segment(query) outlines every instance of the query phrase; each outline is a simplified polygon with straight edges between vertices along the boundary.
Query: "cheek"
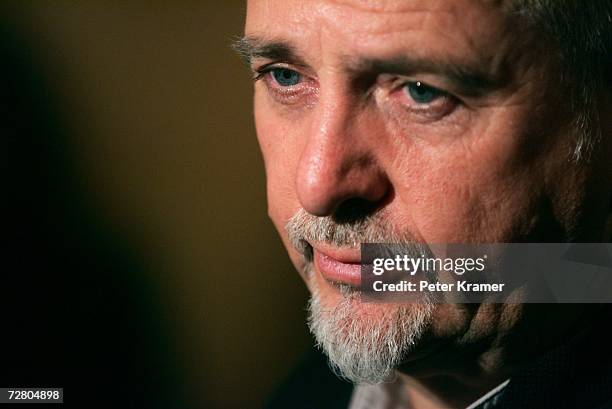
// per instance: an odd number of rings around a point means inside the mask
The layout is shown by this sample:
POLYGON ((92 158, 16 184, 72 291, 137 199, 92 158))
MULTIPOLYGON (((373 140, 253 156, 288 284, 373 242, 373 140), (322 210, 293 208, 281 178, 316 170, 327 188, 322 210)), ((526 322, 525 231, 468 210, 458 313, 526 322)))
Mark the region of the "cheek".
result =
POLYGON ((401 208, 410 212, 410 217, 414 222, 414 228, 425 241, 436 243, 463 242, 493 242, 508 241, 520 231, 527 229, 534 204, 544 186, 542 172, 537 172, 537 161, 526 157, 524 153, 527 146, 524 130, 513 129, 502 117, 473 127, 469 133, 444 143, 432 144, 424 143, 414 143, 408 148, 399 151, 403 159, 394 161, 400 171, 396 174, 394 183, 398 200, 395 211, 401 208), (492 123, 499 124, 495 127, 487 125, 492 123))
POLYGON ((300 207, 295 191, 295 175, 299 158, 299 147, 296 143, 299 139, 296 129, 289 126, 269 109, 266 109, 265 104, 256 97, 255 102, 255 119, 257 136, 265 164, 269 215, 280 234, 284 236, 284 226, 300 207))
POLYGON ((299 146, 294 142, 300 140, 299 135, 294 128, 288 126, 268 109, 262 106, 255 98, 255 116, 256 130, 265 165, 266 174, 268 209, 269 216, 275 226, 293 264, 304 280, 307 281, 304 272, 305 263, 303 257, 294 249, 289 241, 285 228, 286 223, 300 208, 295 189, 295 174, 299 157, 299 146))
POLYGON ((422 220, 422 227, 431 242, 448 242, 452 243, 469 242, 500 242, 511 241, 518 231, 524 231, 528 226, 533 199, 531 195, 532 190, 518 176, 508 177, 489 172, 496 168, 476 166, 469 168, 449 164, 435 169, 432 173, 429 186, 420 186, 425 192, 416 218, 422 220), (431 186, 436 186, 432 192, 431 186))

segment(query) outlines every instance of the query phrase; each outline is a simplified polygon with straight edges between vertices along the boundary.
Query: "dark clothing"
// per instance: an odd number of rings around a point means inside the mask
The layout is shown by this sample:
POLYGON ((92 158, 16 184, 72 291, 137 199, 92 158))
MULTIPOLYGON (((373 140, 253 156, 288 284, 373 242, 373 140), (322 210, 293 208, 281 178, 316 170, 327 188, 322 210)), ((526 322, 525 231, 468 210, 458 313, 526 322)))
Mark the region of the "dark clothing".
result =
MULTIPOLYGON (((604 313, 595 319, 596 325, 583 331, 564 344, 550 351, 527 365, 511 377, 509 384, 499 393, 478 406, 478 409, 513 409, 517 408, 558 409, 612 409, 612 354, 609 348, 612 346, 609 313, 604 313)), ((337 378, 327 366, 325 357, 320 352, 312 351, 274 397, 267 409, 293 408, 298 409, 348 409, 353 386, 337 378)))
POLYGON ((338 378, 330 369, 327 363, 327 359, 319 350, 313 349, 308 353, 290 376, 279 389, 266 408, 271 409, 329 409, 348 408, 353 388, 352 384, 338 378))

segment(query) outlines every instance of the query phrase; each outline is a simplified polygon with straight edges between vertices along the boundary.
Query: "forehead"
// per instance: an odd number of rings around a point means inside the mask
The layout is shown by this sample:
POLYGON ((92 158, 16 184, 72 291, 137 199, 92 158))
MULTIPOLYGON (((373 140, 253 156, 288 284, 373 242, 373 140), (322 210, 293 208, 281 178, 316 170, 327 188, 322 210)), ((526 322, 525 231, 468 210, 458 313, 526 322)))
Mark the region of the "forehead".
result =
POLYGON ((398 50, 408 51, 416 56, 451 56, 455 54, 463 58, 473 55, 483 56, 488 49, 492 52, 503 47, 510 38, 510 26, 504 13, 502 2, 470 0, 396 0, 378 1, 356 0, 249 0, 247 12, 246 35, 251 36, 287 41, 304 48, 303 52, 315 57, 321 57, 329 53, 341 56, 353 55, 358 53, 378 57, 396 54, 398 50))

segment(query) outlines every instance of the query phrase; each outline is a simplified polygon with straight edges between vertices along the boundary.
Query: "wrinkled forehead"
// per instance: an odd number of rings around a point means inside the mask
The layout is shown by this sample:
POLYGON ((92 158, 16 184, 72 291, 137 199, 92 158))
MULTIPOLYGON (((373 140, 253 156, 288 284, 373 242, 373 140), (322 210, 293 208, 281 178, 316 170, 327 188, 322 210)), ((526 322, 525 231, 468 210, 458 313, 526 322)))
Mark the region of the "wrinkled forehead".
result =
POLYGON ((516 40, 517 29, 510 24, 502 2, 469 0, 397 0, 379 1, 357 0, 315 0, 311 1, 295 0, 249 0, 245 33, 249 36, 287 42, 295 45, 314 59, 334 55, 340 58, 357 54, 366 54, 372 57, 382 58, 394 55, 399 51, 444 57, 455 55, 464 59, 471 57, 495 59, 501 49, 516 40))

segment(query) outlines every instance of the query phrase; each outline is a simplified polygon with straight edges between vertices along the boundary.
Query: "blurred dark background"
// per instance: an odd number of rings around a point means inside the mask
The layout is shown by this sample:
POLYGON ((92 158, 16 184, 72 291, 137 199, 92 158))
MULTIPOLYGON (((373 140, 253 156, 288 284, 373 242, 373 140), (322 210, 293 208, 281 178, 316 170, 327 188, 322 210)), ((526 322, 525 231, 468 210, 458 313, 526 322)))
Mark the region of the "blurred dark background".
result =
POLYGON ((264 173, 252 123, 250 75, 228 46, 242 31, 246 6, 240 1, 147 2, 49 1, 3 1, 0 7, 0 105, 2 213, 0 217, 4 239, 0 253, 2 314, 0 387, 63 386, 67 407, 202 408, 259 408, 311 344, 305 324, 306 291, 266 216, 264 173))

